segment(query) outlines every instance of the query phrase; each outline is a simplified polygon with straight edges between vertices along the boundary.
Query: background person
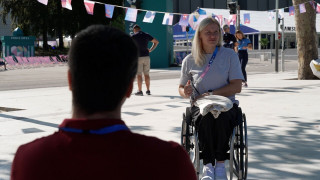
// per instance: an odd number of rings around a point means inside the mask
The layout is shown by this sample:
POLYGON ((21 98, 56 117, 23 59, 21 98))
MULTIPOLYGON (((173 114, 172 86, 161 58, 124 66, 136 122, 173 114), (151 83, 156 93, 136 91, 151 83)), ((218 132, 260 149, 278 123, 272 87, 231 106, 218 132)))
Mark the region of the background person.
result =
POLYGON ((235 98, 235 94, 241 92, 241 82, 243 78, 238 57, 236 53, 232 49, 221 46, 222 37, 220 25, 218 21, 212 18, 206 18, 200 22, 195 34, 192 46, 192 52, 183 61, 181 71, 179 90, 179 94, 185 98, 189 98, 193 92, 196 97, 208 96, 208 91, 211 90, 213 95, 219 95, 227 97, 234 103, 233 108, 226 112, 222 112, 216 120, 210 112, 204 116, 199 115, 199 108, 193 105, 192 109, 193 119, 197 119, 196 124, 199 124, 199 139, 203 157, 203 179, 227 179, 227 177, 224 162, 228 157, 227 152, 229 149, 229 139, 231 135, 233 127, 238 124, 235 122, 238 109, 238 102, 235 98), (191 86, 191 81, 193 79, 198 92, 194 92, 191 86), (213 60, 210 66, 210 60, 213 60), (208 72, 206 70, 209 66, 208 72))
POLYGON ((0 66, 4 66, 4 70, 7 70, 6 66, 6 62, 4 60, 0 59, 0 66))
POLYGON ((138 92, 135 93, 135 95, 139 95, 141 96, 143 95, 142 88, 142 71, 143 73, 145 78, 145 82, 147 90, 146 93, 147 95, 151 95, 150 88, 150 78, 149 74, 150 68, 150 58, 149 53, 153 51, 157 46, 160 42, 149 34, 142 31, 139 25, 134 25, 133 29, 134 35, 133 33, 132 37, 136 42, 138 46, 139 52, 138 69, 137 76, 138 92), (148 45, 149 41, 153 43, 150 49, 149 50, 148 45))
POLYGON ((223 40, 224 44, 223 45, 224 47, 234 49, 234 46, 237 46, 237 41, 234 35, 230 33, 230 28, 226 23, 223 27, 224 34, 223 36, 223 40))
POLYGON ((141 135, 131 132, 121 119, 121 108, 126 99, 130 97, 137 69, 138 50, 132 38, 120 30, 101 25, 91 26, 77 34, 76 38, 72 41, 72 45, 69 54, 69 67, 68 76, 69 88, 72 93, 72 100, 73 110, 71 119, 65 119, 59 127, 59 131, 51 135, 36 140, 30 143, 20 146, 14 158, 11 175, 11 180, 86 180, 107 179, 128 180, 132 179, 147 180, 183 179, 192 180, 196 179, 195 171, 188 155, 179 144, 172 142, 166 142, 153 137, 141 135), (87 67, 89 59, 91 68, 87 67), (118 78, 110 78, 116 74, 118 78))
POLYGON ((235 35, 237 39, 237 45, 235 48, 236 52, 238 52, 239 59, 241 64, 241 67, 244 78, 243 85, 244 87, 248 87, 247 80, 246 66, 248 62, 248 54, 247 49, 252 50, 252 44, 250 40, 244 36, 243 32, 239 30, 237 30, 235 34, 235 35))

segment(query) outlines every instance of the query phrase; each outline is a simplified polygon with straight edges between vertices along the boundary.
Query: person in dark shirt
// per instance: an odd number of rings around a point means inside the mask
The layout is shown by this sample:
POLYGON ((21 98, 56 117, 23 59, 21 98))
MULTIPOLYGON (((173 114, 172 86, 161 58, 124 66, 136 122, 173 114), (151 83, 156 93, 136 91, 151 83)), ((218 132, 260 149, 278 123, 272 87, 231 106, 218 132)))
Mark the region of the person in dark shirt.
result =
POLYGON ((0 59, 0 66, 4 66, 4 70, 7 70, 6 66, 6 62, 5 61, 0 59))
POLYGON ((133 28, 134 35, 133 33, 132 37, 136 42, 138 46, 139 52, 138 68, 137 73, 137 78, 138 90, 139 91, 134 94, 137 95, 141 96, 143 95, 142 88, 142 73, 144 74, 145 82, 147 90, 146 93, 147 95, 151 95, 150 88, 150 78, 149 74, 150 68, 150 58, 149 53, 153 51, 157 46, 160 42, 149 34, 142 31, 139 25, 135 25, 133 28), (148 45, 149 42, 153 43, 152 44, 151 48, 149 50, 148 45))
POLYGON ((49 136, 38 139, 19 147, 16 154, 12 165, 11 180, 96 180, 100 179, 121 180, 166 180, 170 179, 179 180, 196 180, 196 174, 187 152, 177 143, 164 141, 157 138, 133 133, 121 118, 121 110, 124 103, 131 95, 137 70, 138 48, 130 36, 117 29, 101 25, 96 25, 89 27, 82 31, 73 39, 69 54, 69 65, 68 76, 69 88, 72 93, 72 117, 63 121, 58 131, 49 136), (91 69, 87 67, 89 61, 91 69))
POLYGON ((224 47, 234 49, 234 48, 237 44, 237 41, 234 35, 232 34, 230 34, 230 29, 228 25, 227 24, 223 26, 224 35, 223 36, 223 40, 224 44, 223 45, 224 47))

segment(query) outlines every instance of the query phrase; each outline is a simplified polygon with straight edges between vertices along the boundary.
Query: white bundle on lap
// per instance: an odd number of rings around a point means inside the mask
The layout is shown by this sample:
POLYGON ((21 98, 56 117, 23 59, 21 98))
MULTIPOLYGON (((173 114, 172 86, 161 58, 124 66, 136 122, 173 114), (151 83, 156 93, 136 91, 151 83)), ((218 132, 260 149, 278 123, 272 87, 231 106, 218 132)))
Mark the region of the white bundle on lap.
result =
POLYGON ((215 118, 218 118, 221 112, 225 112, 229 110, 233 107, 233 104, 231 100, 230 99, 223 96, 214 95, 210 95, 208 96, 204 96, 204 97, 199 99, 196 101, 196 105, 199 107, 201 115, 204 116, 209 112, 211 112, 215 118))

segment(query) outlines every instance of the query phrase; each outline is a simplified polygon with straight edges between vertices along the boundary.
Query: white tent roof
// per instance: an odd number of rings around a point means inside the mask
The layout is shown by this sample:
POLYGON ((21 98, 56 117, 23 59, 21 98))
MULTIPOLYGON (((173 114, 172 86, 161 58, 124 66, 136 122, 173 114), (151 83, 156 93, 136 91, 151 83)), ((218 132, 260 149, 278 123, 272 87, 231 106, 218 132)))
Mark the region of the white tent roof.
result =
MULTIPOLYGON (((243 24, 254 29, 258 30, 263 34, 274 33, 276 29, 276 21, 277 17, 272 20, 270 20, 268 15, 268 11, 255 11, 241 10, 240 13, 240 21, 242 25, 244 21, 243 16, 243 14, 248 13, 250 14, 250 24, 243 24)), ((223 17, 228 19, 230 14, 229 13, 229 9, 217 9, 201 8, 201 9, 206 11, 208 16, 210 14, 219 15, 223 15, 223 17)), ((289 13, 285 11, 284 16, 284 26, 287 27, 291 27, 289 28, 295 27, 295 22, 294 17, 296 16, 289 16, 289 13)), ((319 35, 320 31, 320 14, 316 14, 316 24, 318 24, 318 26, 316 26, 316 30, 319 35)), ((288 32, 296 33, 295 32, 294 30, 286 30, 286 34, 288 32)), ((280 29, 279 27, 279 31, 281 31, 280 29)), ((275 12, 274 15, 275 17, 275 12)))

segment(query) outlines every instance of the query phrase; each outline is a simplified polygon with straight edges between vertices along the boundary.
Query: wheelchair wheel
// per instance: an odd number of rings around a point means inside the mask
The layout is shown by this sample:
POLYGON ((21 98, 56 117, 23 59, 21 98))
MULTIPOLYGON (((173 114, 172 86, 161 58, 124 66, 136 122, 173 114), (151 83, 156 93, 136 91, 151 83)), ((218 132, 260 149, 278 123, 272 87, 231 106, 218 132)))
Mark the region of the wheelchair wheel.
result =
POLYGON ((189 125, 187 125, 186 120, 186 116, 184 112, 183 114, 182 128, 181 131, 181 144, 188 153, 189 153, 190 149, 190 143, 189 136, 190 138, 189 131, 189 125))
POLYGON ((183 117, 181 135, 181 144, 185 149, 189 155, 190 159, 194 166, 196 171, 197 177, 199 180, 200 170, 200 157, 198 140, 198 136, 195 130, 193 123, 189 124, 186 122, 192 122, 186 119, 191 117, 191 116, 187 109, 186 113, 183 113, 183 117))
POLYGON ((242 123, 234 128, 230 143, 230 159, 229 164, 230 176, 230 180, 232 179, 234 173, 237 177, 237 178, 242 180, 247 178, 248 162, 248 148, 247 129, 246 118, 245 114, 242 114, 242 123))

